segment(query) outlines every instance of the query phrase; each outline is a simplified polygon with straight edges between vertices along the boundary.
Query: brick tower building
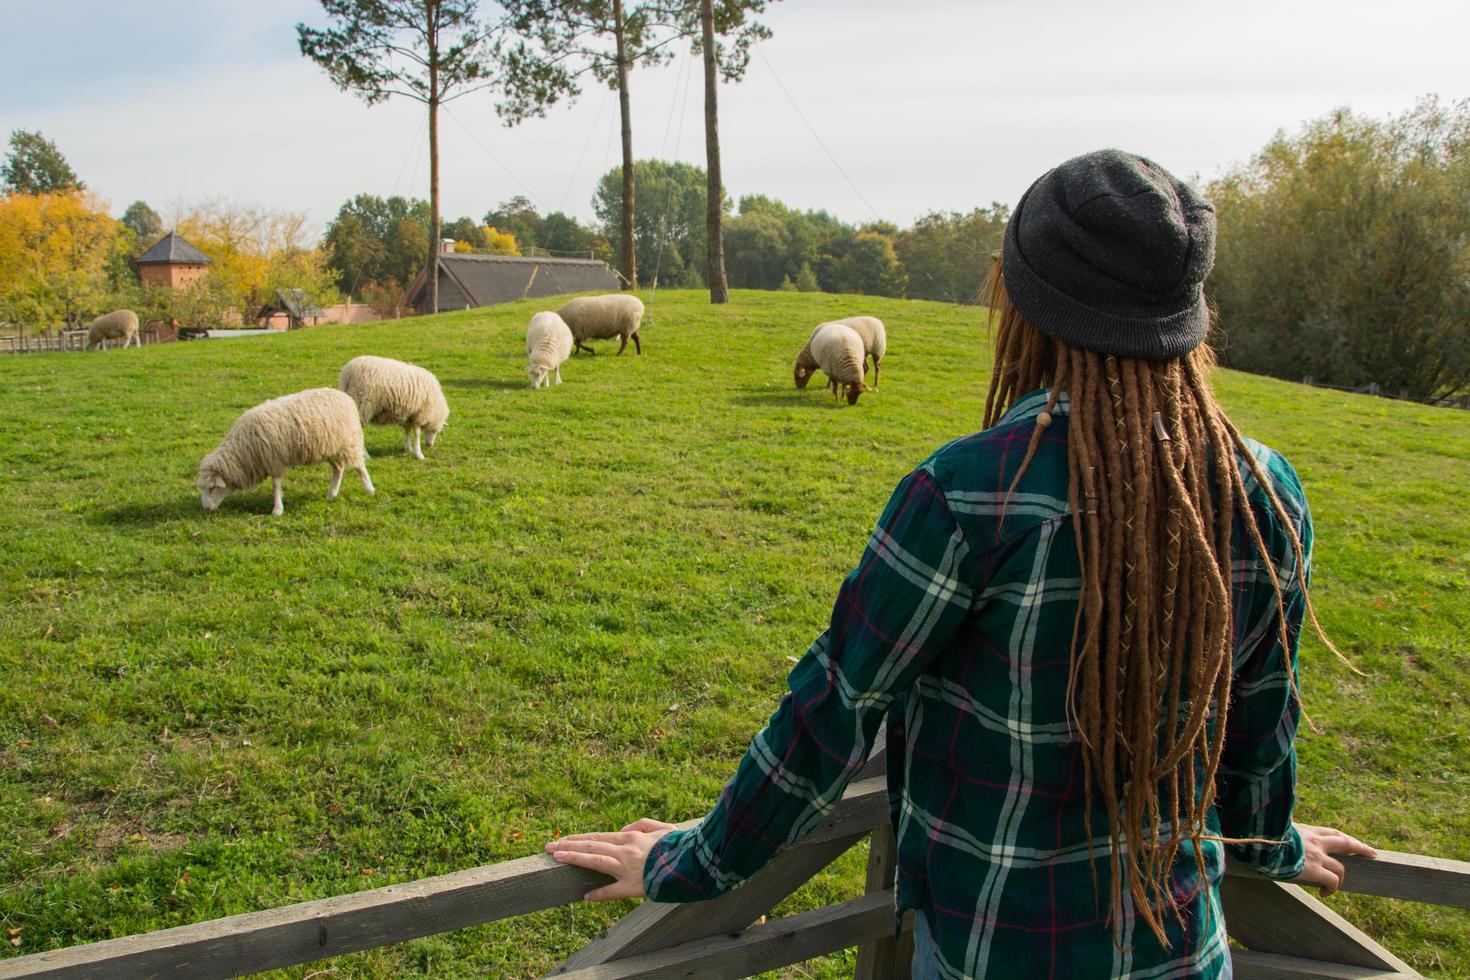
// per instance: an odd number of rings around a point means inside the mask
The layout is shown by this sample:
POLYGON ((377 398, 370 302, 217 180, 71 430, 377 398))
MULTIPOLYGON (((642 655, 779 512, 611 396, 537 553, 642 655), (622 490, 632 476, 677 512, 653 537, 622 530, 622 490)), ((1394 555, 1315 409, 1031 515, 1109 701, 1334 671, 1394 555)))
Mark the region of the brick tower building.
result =
POLYGON ((204 276, 211 261, 204 253, 171 231, 140 256, 136 261, 140 278, 144 284, 179 289, 183 289, 204 276))

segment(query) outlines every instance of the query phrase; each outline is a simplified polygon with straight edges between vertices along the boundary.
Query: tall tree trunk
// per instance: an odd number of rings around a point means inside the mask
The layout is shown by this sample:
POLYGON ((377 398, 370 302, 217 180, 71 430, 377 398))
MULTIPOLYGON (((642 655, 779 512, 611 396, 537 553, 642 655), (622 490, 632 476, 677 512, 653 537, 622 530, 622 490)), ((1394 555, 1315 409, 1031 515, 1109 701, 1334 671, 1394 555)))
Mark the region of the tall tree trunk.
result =
POLYGON ((707 260, 709 289, 712 304, 727 304, 729 299, 723 246, 722 207, 723 200, 717 112, 717 92, 718 78, 713 19, 713 0, 701 0, 701 13, 705 82, 705 119, 707 162, 707 260))
POLYGON ((622 167, 622 221, 621 238, 624 273, 626 280, 625 289, 635 290, 638 283, 634 237, 635 206, 633 149, 629 94, 629 64, 627 55, 622 0, 613 0, 614 22, 617 58, 617 79, 621 117, 622 167))
POLYGON ((430 314, 439 312, 439 264, 441 229, 439 167, 437 123, 440 94, 438 78, 437 10, 431 9, 436 5, 430 0, 430 23, 426 32, 428 53, 429 89, 428 109, 429 113, 428 130, 430 149, 430 189, 431 221, 429 239, 429 255, 426 270, 430 314))

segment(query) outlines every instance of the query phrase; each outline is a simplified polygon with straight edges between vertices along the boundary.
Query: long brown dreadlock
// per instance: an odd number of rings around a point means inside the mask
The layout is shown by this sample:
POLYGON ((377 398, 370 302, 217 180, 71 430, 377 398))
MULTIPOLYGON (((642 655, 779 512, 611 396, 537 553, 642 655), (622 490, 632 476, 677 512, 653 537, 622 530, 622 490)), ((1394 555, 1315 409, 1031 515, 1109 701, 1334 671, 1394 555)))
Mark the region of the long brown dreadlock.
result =
MULTIPOLYGON (((1207 377, 1215 361, 1207 345, 1177 359, 1157 361, 1112 356, 1068 346, 1030 325, 1009 302, 998 259, 987 285, 996 356, 983 425, 991 428, 1020 396, 1041 387, 1050 393, 1012 490, 1031 461, 1063 391, 1069 399, 1069 499, 1082 571, 1082 585, 1071 661, 1067 711, 1081 740, 1088 824, 1096 798, 1106 810, 1110 839, 1110 921, 1121 907, 1125 882, 1140 916, 1162 943, 1167 943, 1161 917, 1166 909, 1180 915, 1166 884, 1182 844, 1189 842, 1204 881, 1204 841, 1210 839, 1205 819, 1213 804, 1231 690, 1233 650, 1231 528, 1238 516, 1260 561, 1271 570, 1283 647, 1289 648, 1282 584, 1251 510, 1236 458, 1244 459, 1292 541, 1298 582, 1305 593, 1303 548, 1292 523, 1257 460, 1215 400, 1207 377)), ((1309 619, 1324 642, 1331 646, 1308 603, 1309 619)))

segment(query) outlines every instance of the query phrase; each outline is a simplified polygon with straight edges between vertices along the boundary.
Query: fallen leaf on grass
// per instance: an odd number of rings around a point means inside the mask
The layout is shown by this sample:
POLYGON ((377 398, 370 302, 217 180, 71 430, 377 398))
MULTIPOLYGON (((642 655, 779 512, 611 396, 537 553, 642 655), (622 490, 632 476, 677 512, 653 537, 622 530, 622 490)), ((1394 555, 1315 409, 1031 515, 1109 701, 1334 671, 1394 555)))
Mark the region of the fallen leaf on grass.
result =
POLYGON ((48 727, 54 729, 59 728, 59 723, 51 716, 43 714, 42 717, 42 722, 48 727))

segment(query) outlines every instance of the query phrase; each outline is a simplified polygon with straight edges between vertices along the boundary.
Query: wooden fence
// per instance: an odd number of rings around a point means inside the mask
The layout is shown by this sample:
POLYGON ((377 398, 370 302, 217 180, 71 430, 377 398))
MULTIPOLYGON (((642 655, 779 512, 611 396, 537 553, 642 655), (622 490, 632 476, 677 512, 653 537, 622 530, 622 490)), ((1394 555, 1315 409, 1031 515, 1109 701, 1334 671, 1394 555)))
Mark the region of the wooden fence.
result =
MULTIPOLYGON (((857 978, 908 978, 912 946, 908 920, 896 936, 892 927, 894 855, 880 752, 849 787, 843 799, 810 835, 782 852, 747 884, 710 902, 688 905, 644 903, 558 967, 551 975, 577 980, 625 978, 736 978, 858 946, 857 978), (816 910, 764 921, 771 908, 869 834, 872 838, 864 896, 816 910)), ((514 917, 575 902, 588 890, 606 881, 605 877, 539 855, 446 875, 82 946, 0 960, 0 978, 217 978, 285 967, 514 917)), ((1232 865, 1221 892, 1230 935, 1243 949, 1232 950, 1235 975, 1244 980, 1365 980, 1419 976, 1414 970, 1299 887, 1277 882, 1232 865)), ((1470 863, 1381 851, 1377 860, 1346 857, 1346 891, 1470 910, 1470 863)))
MULTIPOLYGON (((73 329, 41 334, 0 335, 0 354, 15 354, 57 352, 84 352, 87 329, 73 329)), ((139 346, 167 342, 176 339, 174 330, 168 329, 160 330, 159 326, 151 324, 139 329, 139 346)), ((102 349, 110 349, 122 345, 119 339, 102 341, 102 349)))
POLYGON ((1390 390, 1375 382, 1362 386, 1350 386, 1334 385, 1317 382, 1311 375, 1303 377, 1301 383, 1307 386, 1323 388, 1357 394, 1361 394, 1398 400, 1402 400, 1439 407, 1455 408, 1463 410, 1470 410, 1470 394, 1443 397, 1438 399, 1411 398, 1406 389, 1390 390))

